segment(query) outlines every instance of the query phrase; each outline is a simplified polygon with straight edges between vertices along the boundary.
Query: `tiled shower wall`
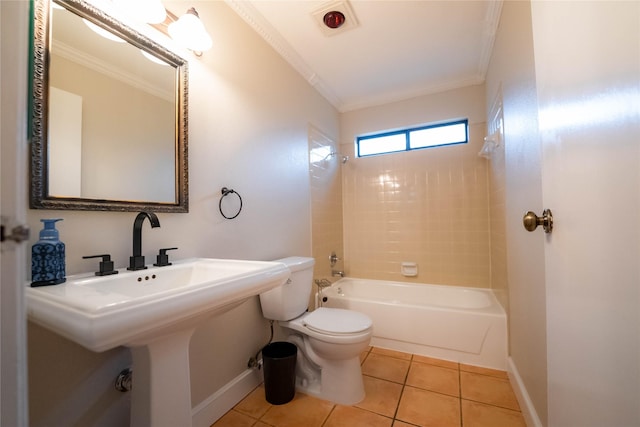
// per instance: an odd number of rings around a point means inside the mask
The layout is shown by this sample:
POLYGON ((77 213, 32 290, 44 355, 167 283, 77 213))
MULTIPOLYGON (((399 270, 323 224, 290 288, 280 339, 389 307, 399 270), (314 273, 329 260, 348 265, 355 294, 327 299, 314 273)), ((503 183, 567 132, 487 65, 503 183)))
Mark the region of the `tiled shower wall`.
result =
MULTIPOLYGON (((484 123, 470 124, 470 142, 466 144, 433 148, 350 160, 342 169, 343 179, 343 193, 345 268, 348 275, 354 277, 476 287, 491 287, 491 262, 489 204, 488 160, 478 156, 486 131, 484 123), (401 262, 415 262, 418 267, 418 276, 406 277, 401 274, 401 262)), ((354 148, 344 143, 343 151, 354 148)))
POLYGON ((489 186, 490 190, 489 194, 491 234, 491 285, 497 298, 507 312, 508 310, 508 291, 507 268, 506 228, 505 201, 506 191, 505 178, 506 169, 505 166, 505 154, 504 145, 500 145, 493 153, 490 160, 489 177, 489 186))
MULTIPOLYGON (((330 253, 334 250, 341 259, 344 255, 343 247, 342 194, 341 154, 328 155, 331 153, 338 153, 338 147, 333 140, 314 127, 310 127, 309 134, 311 205, 312 219, 312 255, 315 259, 314 278, 331 278, 331 270, 329 259, 330 253)), ((335 270, 343 270, 342 260, 335 265, 335 270)))
POLYGON ((509 294, 508 290, 506 228, 506 172, 502 96, 500 88, 489 111, 487 124, 489 137, 498 144, 490 155, 489 170, 489 198, 491 253, 491 285, 497 298, 507 312, 509 312, 508 308, 509 294))

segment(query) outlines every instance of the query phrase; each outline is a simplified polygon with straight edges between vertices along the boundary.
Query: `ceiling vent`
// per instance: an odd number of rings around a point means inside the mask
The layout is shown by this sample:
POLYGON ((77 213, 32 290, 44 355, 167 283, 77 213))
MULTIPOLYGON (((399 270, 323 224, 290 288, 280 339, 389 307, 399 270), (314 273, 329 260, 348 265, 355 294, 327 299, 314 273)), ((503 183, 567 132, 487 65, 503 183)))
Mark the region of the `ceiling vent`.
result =
POLYGON ((327 36, 333 36, 358 27, 358 23, 350 4, 345 0, 335 1, 324 5, 312 13, 313 17, 323 34, 327 36))

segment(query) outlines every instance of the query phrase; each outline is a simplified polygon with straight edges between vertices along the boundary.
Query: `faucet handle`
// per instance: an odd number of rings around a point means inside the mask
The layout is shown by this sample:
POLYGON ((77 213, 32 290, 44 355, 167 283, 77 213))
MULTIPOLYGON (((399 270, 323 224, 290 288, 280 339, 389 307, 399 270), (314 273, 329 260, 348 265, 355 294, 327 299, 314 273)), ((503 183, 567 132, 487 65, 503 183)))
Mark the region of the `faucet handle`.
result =
POLYGON ((333 267, 336 265, 337 261, 341 260, 342 259, 338 257, 335 251, 332 251, 329 257, 330 262, 330 266, 333 267))
POLYGON ((99 271, 95 272, 95 276, 103 276, 107 275, 118 274, 118 270, 114 270, 114 263, 111 259, 110 254, 103 254, 99 255, 84 256, 81 258, 85 259, 96 258, 102 258, 102 260, 99 264, 99 271))
POLYGON ((172 247, 174 248, 163 248, 159 250, 159 253, 156 258, 157 258, 156 263, 152 264, 155 266, 160 266, 158 267, 173 265, 169 262, 169 258, 166 252, 170 250, 175 250, 179 249, 176 247, 172 247))

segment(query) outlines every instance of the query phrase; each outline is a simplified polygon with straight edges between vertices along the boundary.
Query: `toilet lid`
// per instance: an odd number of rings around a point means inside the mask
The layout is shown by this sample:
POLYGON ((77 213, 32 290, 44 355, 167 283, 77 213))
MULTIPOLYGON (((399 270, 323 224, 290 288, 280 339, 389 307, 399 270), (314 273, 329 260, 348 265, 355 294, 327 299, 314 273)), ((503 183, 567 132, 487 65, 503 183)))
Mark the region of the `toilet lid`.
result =
POLYGON ((321 307, 310 313, 304 319, 304 325, 313 330, 320 332, 325 332, 333 334, 346 334, 362 332, 368 329, 372 326, 372 322, 369 317, 361 313, 349 310, 321 307))

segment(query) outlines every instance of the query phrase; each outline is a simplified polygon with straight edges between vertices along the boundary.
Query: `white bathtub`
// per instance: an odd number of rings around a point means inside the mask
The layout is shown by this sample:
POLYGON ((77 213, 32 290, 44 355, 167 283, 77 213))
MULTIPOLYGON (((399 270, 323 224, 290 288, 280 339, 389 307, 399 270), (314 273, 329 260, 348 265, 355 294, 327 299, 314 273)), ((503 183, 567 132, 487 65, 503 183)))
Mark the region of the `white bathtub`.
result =
POLYGON ((496 369, 507 370, 507 332, 506 315, 490 289, 393 282, 366 279, 342 278, 329 288, 325 288, 319 296, 319 303, 326 307, 345 308, 365 313, 373 319, 373 336, 371 345, 384 348, 496 369), (327 302, 321 302, 324 296, 327 302))

